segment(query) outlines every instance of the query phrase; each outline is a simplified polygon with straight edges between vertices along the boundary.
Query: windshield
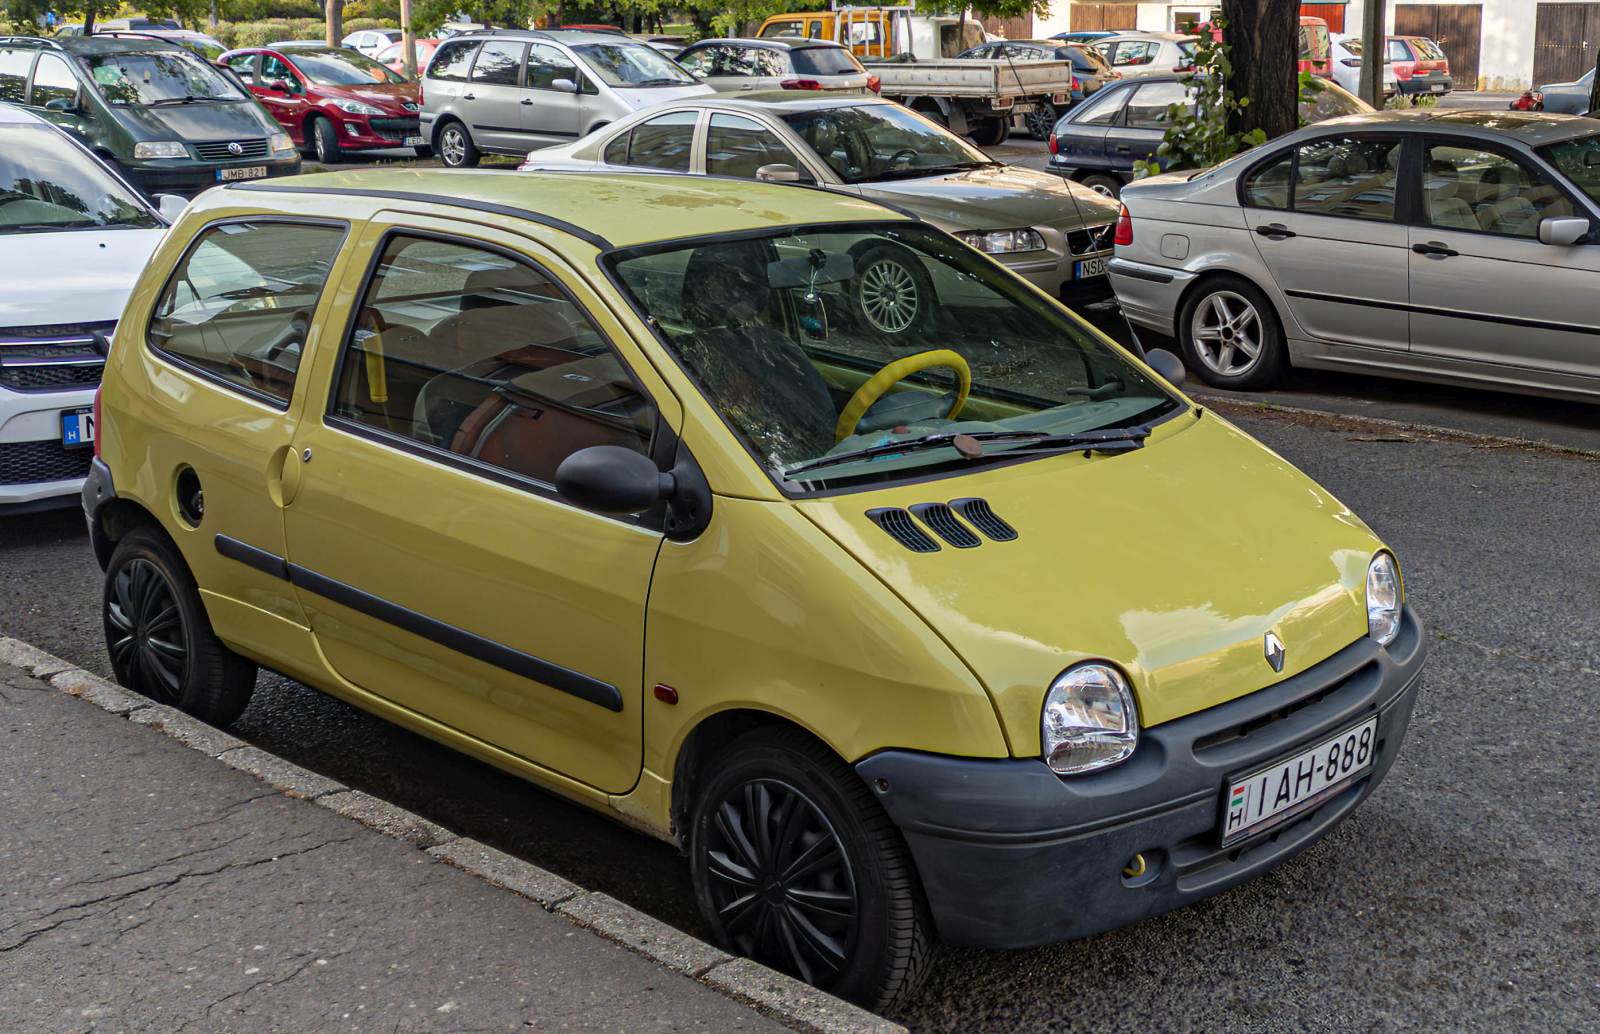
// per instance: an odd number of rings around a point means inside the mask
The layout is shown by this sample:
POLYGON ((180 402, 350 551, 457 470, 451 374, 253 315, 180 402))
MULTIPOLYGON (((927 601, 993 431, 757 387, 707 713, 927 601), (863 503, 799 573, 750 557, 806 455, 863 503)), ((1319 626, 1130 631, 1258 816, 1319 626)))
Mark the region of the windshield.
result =
POLYGON ((94 56, 87 59, 90 72, 102 95, 113 105, 146 105, 207 100, 220 101, 242 101, 247 97, 224 73, 185 50, 140 53, 119 53, 94 56))
POLYGON ((313 50, 296 48, 292 55, 292 62, 297 69, 314 83, 333 86, 382 84, 407 82, 404 78, 381 64, 355 51, 344 49, 331 49, 313 50))
POLYGON ((605 43, 574 46, 573 51, 584 59, 589 68, 607 85, 624 88, 693 85, 697 83, 685 70, 653 48, 642 44, 615 44, 605 43))
POLYGON ((0 234, 114 227, 157 228, 163 224, 147 207, 85 154, 49 127, 12 125, 0 128, 0 234))
POLYGON ((1538 152, 1591 200, 1600 202, 1600 134, 1575 139, 1540 148, 1538 152))
POLYGON ((1045 450, 1034 439, 1106 428, 1134 428, 1176 410, 1180 403, 1122 356, 1012 274, 935 230, 913 224, 855 225, 781 229, 761 239, 683 241, 620 252, 613 260, 619 280, 635 305, 662 334, 710 403, 774 477, 799 489, 820 489, 885 481, 1045 450), (907 359, 898 381, 873 378, 886 367, 907 359))
POLYGON ((898 105, 881 104, 868 106, 827 108, 783 116, 785 121, 844 182, 852 184, 930 176, 993 164, 986 154, 965 140, 898 105))

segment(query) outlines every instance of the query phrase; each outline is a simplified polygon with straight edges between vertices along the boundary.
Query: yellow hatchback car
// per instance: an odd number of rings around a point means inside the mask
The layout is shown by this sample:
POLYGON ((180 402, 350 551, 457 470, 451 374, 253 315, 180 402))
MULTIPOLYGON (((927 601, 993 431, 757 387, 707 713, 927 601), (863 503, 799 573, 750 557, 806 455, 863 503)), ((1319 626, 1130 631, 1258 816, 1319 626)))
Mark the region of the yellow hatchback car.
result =
POLYGON ((1365 799, 1396 760, 1416 695, 1425 647, 1392 556, 1362 521, 1313 482, 1028 284, 944 233, 866 201, 788 186, 668 176, 405 171, 328 174, 213 189, 196 200, 163 240, 119 324, 104 378, 86 510, 105 582, 103 623, 121 683, 220 724, 244 710, 259 666, 288 675, 682 846, 709 933, 723 944, 873 1007, 903 999, 927 968, 935 942, 1012 948, 1092 935, 1201 899, 1263 872, 1314 843, 1365 799), (916 311, 920 343, 876 332, 858 303, 914 304, 861 274, 883 253, 918 263, 938 303, 916 311))

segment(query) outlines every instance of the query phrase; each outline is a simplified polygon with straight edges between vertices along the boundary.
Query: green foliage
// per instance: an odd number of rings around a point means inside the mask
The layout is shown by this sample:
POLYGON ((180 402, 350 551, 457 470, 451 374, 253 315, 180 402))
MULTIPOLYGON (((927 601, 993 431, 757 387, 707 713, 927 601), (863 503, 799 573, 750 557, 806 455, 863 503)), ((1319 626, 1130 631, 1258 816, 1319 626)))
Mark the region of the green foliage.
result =
MULTIPOLYGON (((1229 131, 1230 115, 1250 105, 1249 97, 1236 97, 1228 92, 1227 83, 1233 68, 1228 45, 1215 39, 1209 34, 1202 34, 1197 43, 1193 68, 1181 81, 1195 103, 1174 103, 1168 107, 1165 134, 1153 161, 1135 162, 1135 176, 1154 175, 1166 170, 1207 168, 1265 141, 1265 133, 1258 129, 1243 134, 1229 131)), ((1225 22, 1220 17, 1212 23, 1220 30, 1225 29, 1225 22)))
MULTIPOLYGON (((325 21, 320 18, 295 18, 291 19, 273 19, 248 22, 222 22, 218 26, 204 30, 230 49, 264 45, 277 40, 300 39, 323 39, 325 35, 325 21)), ((370 28, 398 28, 398 21, 393 19, 370 19, 355 18, 344 21, 343 26, 345 34, 370 28)))
POLYGON ((1437 106, 1439 97, 1432 95, 1423 94, 1417 95, 1408 95, 1397 93, 1387 99, 1384 105, 1386 109, 1406 109, 1416 107, 1428 107, 1437 106))

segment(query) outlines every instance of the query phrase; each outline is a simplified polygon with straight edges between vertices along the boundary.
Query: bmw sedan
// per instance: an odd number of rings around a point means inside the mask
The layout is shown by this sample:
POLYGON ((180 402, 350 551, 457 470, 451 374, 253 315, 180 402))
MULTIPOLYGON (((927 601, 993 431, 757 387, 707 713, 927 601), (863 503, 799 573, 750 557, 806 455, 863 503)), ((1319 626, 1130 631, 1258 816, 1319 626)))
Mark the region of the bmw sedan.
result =
POLYGON ((1600 120, 1533 113, 1426 109, 1352 116, 1302 129, 1203 172, 1169 173, 1127 186, 1109 276, 1126 316, 1140 327, 1176 337, 1189 367, 1212 386, 1243 389, 1268 387, 1289 365, 1399 376, 1600 402, 1600 320, 1594 304, 1600 262, 1600 120))

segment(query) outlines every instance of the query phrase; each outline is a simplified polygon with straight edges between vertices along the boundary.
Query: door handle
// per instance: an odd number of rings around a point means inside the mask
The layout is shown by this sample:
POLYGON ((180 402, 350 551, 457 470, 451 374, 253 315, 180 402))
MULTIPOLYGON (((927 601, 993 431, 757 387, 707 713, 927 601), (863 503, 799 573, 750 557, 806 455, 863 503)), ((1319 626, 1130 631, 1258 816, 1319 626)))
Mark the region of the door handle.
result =
POLYGON ((534 102, 533 102, 531 98, 525 98, 520 99, 520 104, 524 106, 532 106, 534 102))
POLYGON ((1437 242, 1426 242, 1413 245, 1412 249, 1415 253, 1433 258, 1443 258, 1459 256, 1459 252, 1437 242))
POLYGON ((463 95, 462 99, 469 101, 475 100, 475 94, 468 93, 463 95))
POLYGON ((1120 145, 1116 147, 1115 152, 1119 154, 1127 154, 1131 152, 1131 145, 1120 145))
POLYGON ((1296 233, 1279 223, 1258 225, 1254 230, 1257 234, 1273 240, 1281 240, 1296 237, 1296 233))

